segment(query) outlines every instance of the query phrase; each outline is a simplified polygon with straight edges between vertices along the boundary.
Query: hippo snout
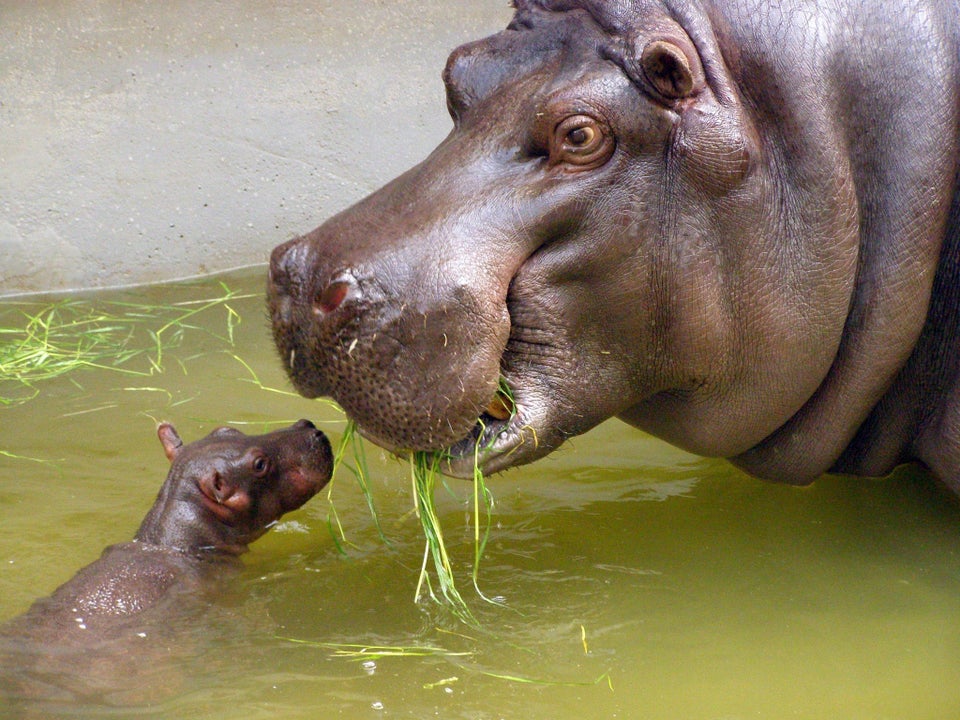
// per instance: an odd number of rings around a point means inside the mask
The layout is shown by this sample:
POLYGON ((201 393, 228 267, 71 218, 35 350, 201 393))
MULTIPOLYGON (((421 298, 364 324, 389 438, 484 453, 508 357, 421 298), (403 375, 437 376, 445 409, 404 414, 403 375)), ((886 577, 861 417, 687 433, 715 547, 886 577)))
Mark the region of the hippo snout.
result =
POLYGON ((326 268, 325 258, 304 238, 297 238, 277 247, 271 256, 267 294, 275 341, 295 387, 305 396, 314 397, 331 394, 333 387, 331 379, 336 373, 317 374, 309 372, 309 367, 317 365, 303 350, 322 346, 333 349, 325 360, 335 362, 336 349, 349 334, 355 349, 359 335, 358 325, 375 309, 366 299, 374 293, 363 291, 358 271, 342 267, 326 268))
MULTIPOLYGON (((422 238, 377 238, 376 250, 364 246, 372 237, 365 212, 347 222, 336 218, 307 235, 278 246, 272 253, 268 286, 268 300, 275 342, 293 386, 305 397, 329 396, 336 400, 366 436, 393 450, 442 449, 468 436, 498 387, 500 356, 509 331, 509 318, 502 298, 506 288, 493 297, 477 290, 490 284, 452 265, 446 267, 426 257, 408 257, 421 251, 422 238)), ((485 265, 469 265, 481 274, 485 265)))
POLYGON ((338 319, 335 314, 342 307, 357 303, 362 297, 359 281, 355 272, 350 269, 334 270, 325 277, 321 275, 309 276, 304 269, 315 265, 308 243, 301 237, 278 246, 272 253, 269 269, 269 293, 275 300, 281 321, 289 322, 292 318, 294 305, 308 307, 321 322, 335 323, 338 319))

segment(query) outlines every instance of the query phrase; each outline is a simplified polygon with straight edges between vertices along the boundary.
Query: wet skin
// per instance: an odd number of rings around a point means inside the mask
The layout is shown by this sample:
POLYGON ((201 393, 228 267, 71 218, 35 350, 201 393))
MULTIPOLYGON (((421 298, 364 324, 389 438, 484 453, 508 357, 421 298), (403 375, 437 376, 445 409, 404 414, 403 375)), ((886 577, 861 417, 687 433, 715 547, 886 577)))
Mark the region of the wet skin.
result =
POLYGON ((201 610, 207 594, 217 592, 216 581, 237 564, 236 558, 284 514, 300 507, 329 482, 333 457, 328 439, 308 421, 302 420, 286 429, 254 437, 223 426, 202 439, 185 446, 173 426, 162 422, 157 431, 171 467, 154 503, 132 541, 108 547, 99 559, 82 569, 49 597, 36 601, 27 612, 0 627, 0 652, 5 658, 0 666, 18 670, 20 677, 6 677, 0 684, 12 695, 57 696, 60 692, 95 693, 125 685, 136 691, 131 675, 137 665, 150 665, 150 656, 169 654, 182 625, 201 610), (55 678, 56 689, 36 687, 38 678, 55 678))
POLYGON ((454 129, 425 161, 314 230, 273 250, 268 298, 276 343, 295 387, 305 396, 331 395, 370 438, 392 450, 453 448, 449 472, 470 477, 475 437, 483 435, 482 465, 488 472, 535 460, 613 415, 699 455, 726 457, 756 476, 803 485, 829 470, 880 476, 902 462, 919 461, 960 494, 960 204, 957 192, 960 77, 960 20, 948 4, 931 0, 847 0, 826 5, 806 3, 558 0, 518 0, 515 18, 506 31, 454 50, 443 74, 454 129), (486 413, 502 376, 515 396, 517 414, 504 420, 486 413))

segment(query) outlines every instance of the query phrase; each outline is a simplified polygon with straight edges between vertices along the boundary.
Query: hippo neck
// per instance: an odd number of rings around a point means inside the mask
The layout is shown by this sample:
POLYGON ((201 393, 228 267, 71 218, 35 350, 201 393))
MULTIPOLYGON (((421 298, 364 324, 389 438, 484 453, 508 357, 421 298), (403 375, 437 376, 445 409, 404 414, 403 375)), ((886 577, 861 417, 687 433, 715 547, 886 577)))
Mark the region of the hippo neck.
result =
POLYGON ((181 495, 162 491, 156 502, 144 519, 135 536, 136 541, 164 547, 197 557, 210 558, 218 556, 236 556, 248 551, 248 539, 240 537, 238 533, 207 511, 199 500, 188 493, 181 495))
POLYGON ((944 439, 942 426, 960 405, 957 381, 960 376, 960 288, 960 180, 950 210, 946 234, 933 284, 930 305, 922 331, 909 359, 890 388, 859 429, 856 436, 832 469, 836 471, 865 475, 880 475, 888 472, 897 464, 917 459, 934 468, 940 477, 956 479, 957 467, 938 468, 938 446, 944 439))
MULTIPOLYGON (((918 460, 933 468, 940 477, 957 477, 960 467, 942 467, 937 457, 943 453, 939 447, 950 432, 940 426, 949 422, 950 413, 960 414, 960 354, 955 350, 960 342, 960 183, 958 179, 941 241, 930 240, 938 247, 936 264, 926 267, 933 279, 928 288, 916 287, 914 294, 924 300, 925 312, 917 326, 915 342, 908 347, 908 354, 888 382, 874 385, 869 392, 860 391, 865 398, 875 393, 875 401, 858 414, 848 411, 847 423, 831 422, 832 416, 842 417, 844 413, 797 413, 803 419, 820 419, 821 432, 801 431, 788 425, 756 447, 732 460, 735 464, 757 476, 799 484, 811 482, 822 472, 846 473, 863 476, 884 476, 900 464, 918 460)), ((837 393, 834 397, 851 400, 849 407, 856 408, 851 393, 837 393)))

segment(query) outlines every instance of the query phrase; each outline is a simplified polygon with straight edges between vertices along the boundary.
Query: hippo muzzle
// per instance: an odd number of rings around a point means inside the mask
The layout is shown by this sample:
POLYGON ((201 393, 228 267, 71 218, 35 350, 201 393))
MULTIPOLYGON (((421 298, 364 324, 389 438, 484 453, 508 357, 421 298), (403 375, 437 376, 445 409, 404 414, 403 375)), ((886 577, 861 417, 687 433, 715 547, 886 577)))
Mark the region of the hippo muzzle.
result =
POLYGON ((394 257, 378 263, 334 251, 329 248, 356 247, 335 223, 275 249, 271 258, 269 286, 270 310, 276 344, 297 390, 307 397, 330 396, 336 399, 367 437, 399 453, 413 449, 436 450, 445 448, 468 435, 497 390, 500 357, 509 331, 509 319, 501 306, 473 288, 489 288, 489 280, 475 273, 453 276, 426 262, 402 264, 394 257))

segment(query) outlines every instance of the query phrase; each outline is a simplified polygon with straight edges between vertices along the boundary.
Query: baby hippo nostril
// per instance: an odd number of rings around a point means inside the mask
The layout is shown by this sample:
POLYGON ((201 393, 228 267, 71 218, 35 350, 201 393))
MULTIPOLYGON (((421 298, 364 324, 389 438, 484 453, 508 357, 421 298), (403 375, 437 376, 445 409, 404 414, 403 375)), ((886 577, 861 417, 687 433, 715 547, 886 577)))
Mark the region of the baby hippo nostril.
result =
POLYGON ((314 302, 314 312, 318 314, 329 314, 335 312, 350 296, 355 295, 356 282, 351 278, 342 278, 332 282, 317 295, 314 302))

